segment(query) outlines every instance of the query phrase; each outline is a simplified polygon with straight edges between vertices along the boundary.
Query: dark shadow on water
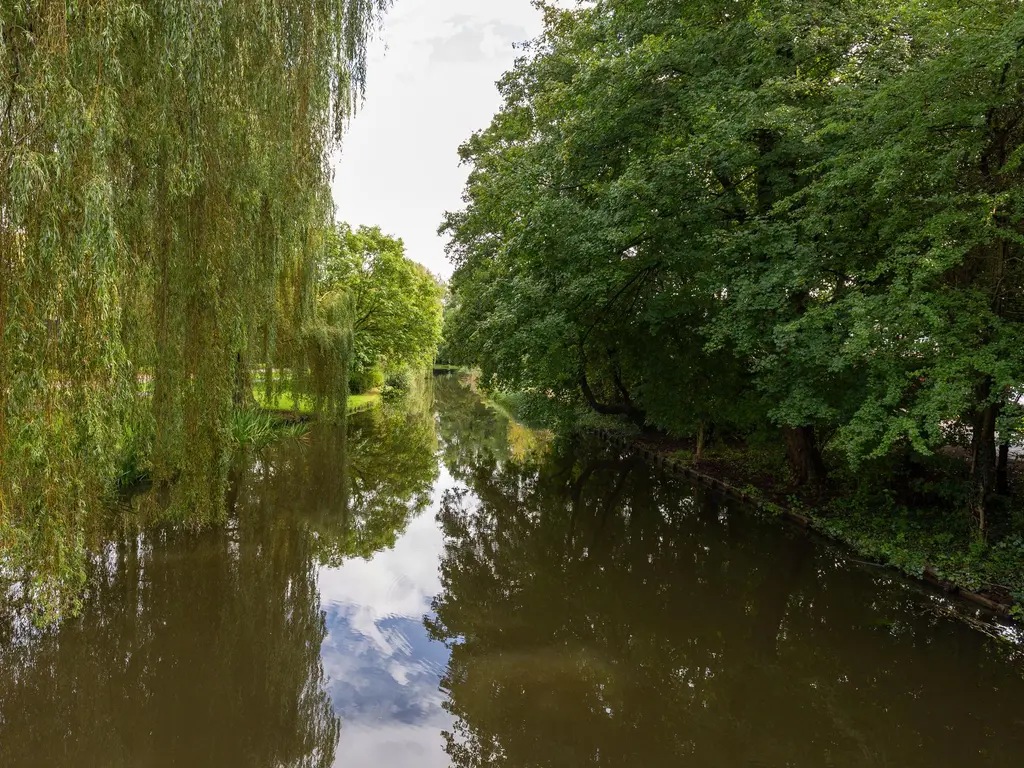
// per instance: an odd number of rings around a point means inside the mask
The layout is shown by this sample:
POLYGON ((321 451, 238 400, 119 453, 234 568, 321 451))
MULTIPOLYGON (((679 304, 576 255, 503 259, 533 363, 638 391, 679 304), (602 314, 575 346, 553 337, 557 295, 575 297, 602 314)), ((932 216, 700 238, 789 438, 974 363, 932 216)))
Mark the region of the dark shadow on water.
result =
POLYGON ((849 566, 837 552, 680 479, 662 476, 642 462, 587 440, 557 444, 550 455, 532 464, 511 462, 502 445, 466 437, 476 430, 493 435, 492 414, 457 392, 439 399, 443 456, 468 487, 446 492, 439 516, 446 537, 442 593, 435 599, 429 632, 451 648, 450 666, 441 684, 457 722, 446 737, 448 754, 455 766, 981 766, 1018 766, 1024 754, 1024 678, 1011 649, 934 612, 933 599, 883 571, 873 575, 849 566))

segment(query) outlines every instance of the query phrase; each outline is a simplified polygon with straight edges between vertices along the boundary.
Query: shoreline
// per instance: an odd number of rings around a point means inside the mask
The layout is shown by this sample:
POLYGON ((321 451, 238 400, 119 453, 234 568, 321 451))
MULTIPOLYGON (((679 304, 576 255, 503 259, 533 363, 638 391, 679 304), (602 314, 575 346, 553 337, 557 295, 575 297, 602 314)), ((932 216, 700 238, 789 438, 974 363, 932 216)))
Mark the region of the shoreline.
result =
MULTIPOLYGON (((608 444, 635 452, 662 469, 695 481, 751 506, 757 511, 783 520, 843 547, 852 554, 867 556, 850 543, 822 529, 816 518, 777 504, 726 482, 719 478, 693 468, 666 452, 657 450, 632 437, 601 427, 589 427, 584 430, 597 435, 608 444)), ((934 566, 926 565, 922 574, 912 573, 892 563, 878 562, 868 562, 869 565, 890 570, 953 598, 958 598, 995 616, 1021 625, 1014 613, 1014 608, 1020 605, 1016 602, 1000 600, 956 584, 939 576, 934 566)))

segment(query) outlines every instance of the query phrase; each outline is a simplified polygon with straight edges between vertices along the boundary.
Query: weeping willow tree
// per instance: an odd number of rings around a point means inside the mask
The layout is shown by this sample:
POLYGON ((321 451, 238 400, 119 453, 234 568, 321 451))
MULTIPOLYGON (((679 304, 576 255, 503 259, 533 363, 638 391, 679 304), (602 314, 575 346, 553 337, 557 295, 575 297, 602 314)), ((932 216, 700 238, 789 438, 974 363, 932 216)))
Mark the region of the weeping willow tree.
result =
POLYGON ((209 519, 223 508, 228 456, 227 424, 233 402, 252 365, 287 365, 327 409, 343 401, 346 361, 328 358, 351 354, 351 320, 344 295, 317 297, 313 275, 323 232, 332 219, 328 161, 366 81, 366 40, 391 0, 18 0, 0 3, 0 541, 5 569, 23 568, 40 604, 59 610, 81 572, 83 529, 128 455, 145 455, 176 513, 188 519, 209 519))

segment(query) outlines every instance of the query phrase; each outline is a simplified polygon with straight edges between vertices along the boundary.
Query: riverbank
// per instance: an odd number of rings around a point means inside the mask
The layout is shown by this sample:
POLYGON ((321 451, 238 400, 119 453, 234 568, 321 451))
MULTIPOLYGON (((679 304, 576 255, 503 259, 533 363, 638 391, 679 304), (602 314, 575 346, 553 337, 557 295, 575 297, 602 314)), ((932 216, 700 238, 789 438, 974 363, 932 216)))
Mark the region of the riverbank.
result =
MULTIPOLYGON (((717 443, 697 456, 693 442, 642 432, 613 418, 544 409, 531 398, 513 393, 489 393, 485 396, 514 417, 531 426, 595 432, 611 443, 640 453, 653 462, 737 498, 763 512, 794 523, 847 546, 857 560, 894 569, 952 595, 958 595, 998 615, 1024 621, 1024 499, 1019 499, 1000 516, 1000 524, 985 542, 976 537, 970 516, 957 503, 956 490, 962 486, 963 463, 955 457, 934 456, 923 480, 905 484, 903 478, 892 478, 898 489, 880 487, 869 473, 858 477, 836 475, 824 487, 795 487, 789 478, 782 446, 717 443)), ((1011 464, 1011 487, 1024 488, 1024 467, 1018 462, 1011 464)))
MULTIPOLYGON (((284 414, 293 414, 297 413, 301 416, 308 417, 315 413, 315 407, 312 398, 305 396, 300 397, 297 408, 294 394, 287 392, 279 393, 274 401, 270 402, 261 388, 255 387, 253 391, 255 400, 260 409, 273 413, 284 414)), ((355 395, 348 395, 347 412, 351 414, 374 408, 380 403, 381 399, 379 392, 371 392, 355 395)))
POLYGON ((795 524, 849 547, 852 553, 869 564, 892 568, 954 596, 958 596, 1002 617, 1024 620, 1021 595, 1024 590, 1024 558, 1019 541, 1002 541, 992 544, 974 540, 956 520, 958 514, 929 509, 864 507, 857 498, 837 495, 838 491, 803 492, 779 482, 778 476, 758 474, 756 468, 764 459, 756 454, 733 451, 730 457, 711 455, 698 461, 685 450, 673 450, 671 444, 653 437, 602 427, 587 428, 613 445, 637 452, 668 471, 682 474, 766 513, 795 524))
POLYGON ((439 364, 435 363, 432 367, 432 372, 434 376, 441 376, 459 374, 463 374, 468 375, 472 373, 471 369, 464 366, 448 364, 439 364))

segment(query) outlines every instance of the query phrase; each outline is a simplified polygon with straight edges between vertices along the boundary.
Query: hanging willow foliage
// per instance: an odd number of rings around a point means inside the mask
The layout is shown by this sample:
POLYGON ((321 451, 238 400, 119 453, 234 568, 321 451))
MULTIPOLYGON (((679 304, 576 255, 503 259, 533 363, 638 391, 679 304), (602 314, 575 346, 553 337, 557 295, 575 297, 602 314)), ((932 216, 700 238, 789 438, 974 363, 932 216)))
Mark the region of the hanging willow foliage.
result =
POLYGON ((327 353, 350 354, 342 297, 334 296, 319 311, 313 278, 321 233, 331 220, 328 159, 365 84, 367 38, 391 0, 13 0, 0 4, 0 542, 6 563, 28 568, 39 601, 57 610, 80 568, 87 515, 102 500, 126 455, 147 454, 156 486, 168 489, 176 513, 200 521, 220 513, 226 481, 227 431, 232 399, 252 364, 289 365, 327 407, 343 401, 344 361, 326 363, 327 353))

